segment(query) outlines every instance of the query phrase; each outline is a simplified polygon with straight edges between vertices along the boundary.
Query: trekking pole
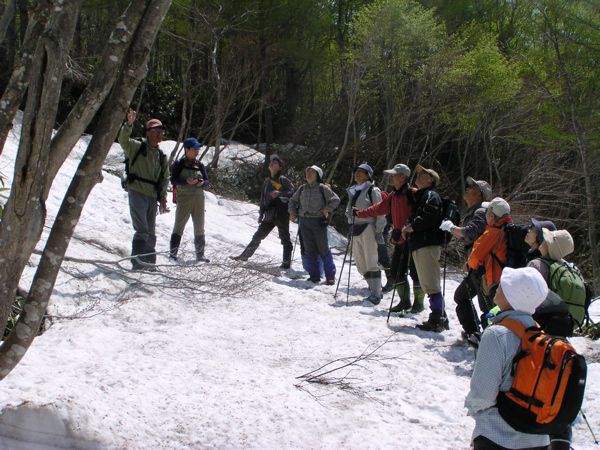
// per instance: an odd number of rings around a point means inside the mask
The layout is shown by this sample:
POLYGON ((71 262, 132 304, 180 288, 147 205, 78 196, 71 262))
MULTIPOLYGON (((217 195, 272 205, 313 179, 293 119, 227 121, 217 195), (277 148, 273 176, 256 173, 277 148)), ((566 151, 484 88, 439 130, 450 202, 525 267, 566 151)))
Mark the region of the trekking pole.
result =
POLYGON ((294 242, 293 249, 291 257, 291 261, 294 261, 295 250, 297 245, 298 240, 299 230, 298 231, 295 238, 294 242))
POLYGON ((389 324, 390 314, 391 316, 391 311, 394 299, 394 298, 396 291, 395 284, 394 282, 393 292, 388 312, 387 319, 386 323, 389 324))
POLYGON ((442 294, 445 299, 445 287, 446 281, 447 261, 447 250, 448 240, 447 235, 444 239, 444 253, 443 274, 443 292, 442 294))
MULTIPOLYGON (((347 295, 346 307, 349 303, 349 295, 350 279, 351 275, 352 257, 352 247, 353 241, 352 230, 351 232, 350 240, 349 253, 348 274, 347 295)), ((353 222, 354 224, 354 220, 353 218, 353 222)))
POLYGON ((342 277, 343 271, 346 261, 347 256, 351 241, 352 236, 350 231, 348 238, 347 244, 345 252, 342 266, 340 270, 339 276, 334 297, 335 298, 336 298, 340 283, 342 277))
POLYGON ((600 441, 597 439, 583 410, 584 409, 580 409, 580 412, 589 430, 592 435, 595 445, 600 445, 600 441))
POLYGON ((348 307, 349 299, 349 295, 350 279, 352 260, 352 254, 353 234, 355 222, 355 216, 353 213, 352 216, 350 234, 349 257, 348 274, 347 295, 346 307, 347 305, 348 307))

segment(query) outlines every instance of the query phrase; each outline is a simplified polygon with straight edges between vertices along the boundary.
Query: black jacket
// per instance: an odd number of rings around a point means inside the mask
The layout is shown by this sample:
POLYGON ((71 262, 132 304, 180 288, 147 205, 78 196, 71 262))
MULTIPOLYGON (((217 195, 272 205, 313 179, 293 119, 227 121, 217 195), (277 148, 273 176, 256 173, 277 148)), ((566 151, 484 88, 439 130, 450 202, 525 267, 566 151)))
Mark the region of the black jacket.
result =
POLYGON ((423 247, 438 245, 442 245, 444 241, 444 232, 439 229, 442 219, 443 213, 442 200, 439 194, 431 188, 422 188, 413 193, 414 198, 413 211, 408 223, 412 226, 413 232, 408 235, 408 244, 410 250, 416 250, 423 247))
POLYGON ((294 194, 294 187, 290 180, 283 176, 279 176, 274 179, 266 178, 262 187, 259 213, 260 221, 269 222, 273 221, 275 218, 288 217, 288 204, 289 198, 294 194), (279 190, 279 195, 275 198, 271 198, 271 192, 275 191, 276 189, 273 183, 277 183, 283 186, 279 190))

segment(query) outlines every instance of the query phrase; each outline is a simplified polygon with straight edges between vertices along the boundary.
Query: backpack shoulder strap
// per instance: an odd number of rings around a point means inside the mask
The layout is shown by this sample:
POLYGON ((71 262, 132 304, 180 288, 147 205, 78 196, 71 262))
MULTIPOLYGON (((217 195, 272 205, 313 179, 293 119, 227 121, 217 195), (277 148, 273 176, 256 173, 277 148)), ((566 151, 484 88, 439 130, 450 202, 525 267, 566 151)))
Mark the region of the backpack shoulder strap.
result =
POLYGON ((511 331, 521 339, 522 339, 525 334, 526 330, 524 325, 519 321, 515 319, 506 318, 496 323, 496 325, 500 325, 503 326, 511 331))
POLYGON ((323 200, 326 207, 327 204, 327 200, 325 196, 325 189, 323 183, 320 183, 319 186, 320 191, 323 198, 323 200))
POLYGON ((141 144, 138 150, 132 159, 131 164, 130 162, 129 168, 131 168, 135 163, 140 155, 141 154, 146 151, 146 141, 141 141, 141 144))
POLYGON ((506 227, 507 223, 504 224, 499 227, 502 231, 497 240, 491 253, 491 255, 495 261, 499 264, 500 268, 503 269, 506 267, 506 262, 508 262, 508 242, 507 229, 506 227), (499 259, 495 252, 495 251, 499 244, 501 239, 504 235, 507 241, 507 261, 504 263, 499 259))
POLYGON ((368 189, 366 195, 366 196, 371 204, 373 204, 372 196, 372 192, 374 187, 373 183, 368 189))

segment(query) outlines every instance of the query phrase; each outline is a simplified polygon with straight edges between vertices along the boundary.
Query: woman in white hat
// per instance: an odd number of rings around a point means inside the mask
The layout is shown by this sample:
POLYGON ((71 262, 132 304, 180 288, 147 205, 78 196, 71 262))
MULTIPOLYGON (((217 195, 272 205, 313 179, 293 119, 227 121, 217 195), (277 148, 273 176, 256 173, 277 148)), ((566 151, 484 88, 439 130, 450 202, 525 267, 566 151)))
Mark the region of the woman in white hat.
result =
POLYGON ((315 283, 320 282, 319 257, 323 262, 323 267, 326 279, 326 284, 331 285, 335 284, 335 276, 336 270, 332 255, 328 245, 327 228, 331 213, 339 206, 340 200, 330 187, 323 183, 323 170, 319 167, 314 165, 306 169, 306 183, 299 188, 289 200, 288 209, 290 220, 299 222, 299 227, 306 253, 307 269, 309 273, 308 281, 315 283))

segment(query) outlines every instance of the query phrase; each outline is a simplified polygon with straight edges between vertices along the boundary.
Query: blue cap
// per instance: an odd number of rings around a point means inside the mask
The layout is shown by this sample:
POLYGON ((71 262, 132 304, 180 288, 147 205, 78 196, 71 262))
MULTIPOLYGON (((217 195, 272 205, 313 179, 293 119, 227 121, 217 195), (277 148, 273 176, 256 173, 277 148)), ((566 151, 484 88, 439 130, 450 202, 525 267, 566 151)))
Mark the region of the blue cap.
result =
POLYGON ((185 139, 183 143, 183 147, 186 149, 193 148, 199 148, 203 145, 194 137, 190 137, 185 139))

